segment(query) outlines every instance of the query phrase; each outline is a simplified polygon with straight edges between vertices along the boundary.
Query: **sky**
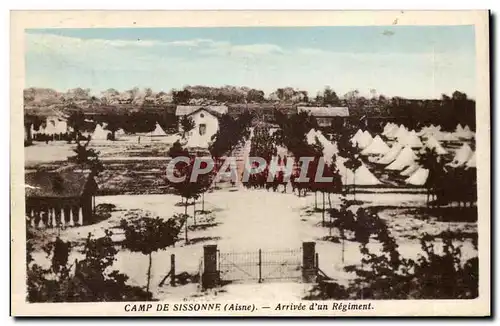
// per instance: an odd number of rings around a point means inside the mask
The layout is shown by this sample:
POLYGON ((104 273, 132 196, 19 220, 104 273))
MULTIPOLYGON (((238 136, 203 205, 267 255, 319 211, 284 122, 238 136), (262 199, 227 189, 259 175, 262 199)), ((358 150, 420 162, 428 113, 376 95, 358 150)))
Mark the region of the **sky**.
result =
POLYGON ((369 26, 301 27, 255 27, 187 28, 37 29, 26 30, 25 41, 26 87, 52 88, 62 92, 75 87, 90 88, 94 95, 111 87, 121 91, 136 87, 167 91, 191 85, 222 86, 226 85, 245 86, 264 90, 268 94, 280 87, 288 86, 305 90, 314 95, 328 84, 339 96, 356 89, 366 96, 375 88, 378 94, 411 98, 438 98, 443 93, 450 94, 456 90, 464 92, 471 98, 475 98, 475 39, 473 26, 369 26))

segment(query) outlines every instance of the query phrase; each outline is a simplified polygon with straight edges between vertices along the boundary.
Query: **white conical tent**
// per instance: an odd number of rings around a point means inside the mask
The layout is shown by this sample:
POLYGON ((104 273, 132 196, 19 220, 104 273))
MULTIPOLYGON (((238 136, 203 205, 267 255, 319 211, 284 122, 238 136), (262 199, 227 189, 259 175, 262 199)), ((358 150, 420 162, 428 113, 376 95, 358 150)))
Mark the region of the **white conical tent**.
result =
POLYGON ((370 145, 373 141, 373 137, 371 135, 368 131, 364 131, 363 134, 358 141, 357 145, 360 149, 364 149, 370 145))
POLYGON ((394 132, 396 132, 398 128, 398 126, 392 123, 387 123, 383 130, 382 135, 387 136, 394 132))
POLYGON ((369 170, 363 162, 360 167, 354 172, 354 174, 352 170, 346 168, 344 164, 346 159, 337 155, 337 167, 342 178, 342 183, 345 185, 354 185, 352 184, 361 185, 377 185, 382 184, 369 170))
POLYGON ((412 130, 412 131, 407 133, 405 137, 400 140, 400 143, 404 145, 407 145, 413 148, 422 147, 423 145, 419 138, 416 134, 416 132, 412 130))
POLYGON ((308 144, 311 145, 316 143, 316 134, 317 134, 315 129, 311 129, 306 135, 306 139, 308 144))
POLYGON ((91 137, 94 140, 107 140, 107 137, 108 133, 106 130, 105 131, 101 125, 97 124, 95 129, 91 137))
POLYGON ((448 132, 444 132, 439 135, 439 139, 446 141, 458 141, 459 139, 459 138, 456 134, 448 132))
POLYGON ((408 131, 404 125, 400 125, 399 129, 398 130, 395 134, 394 137, 398 139, 399 140, 404 140, 406 138, 408 131))
POLYGON ((125 131, 121 128, 119 129, 115 132, 115 136, 121 136, 125 135, 125 131))
POLYGON ((391 123, 386 123, 386 125, 384 126, 382 134, 384 135, 388 132, 389 132, 392 126, 391 127, 391 123))
POLYGON ((400 170, 414 164, 417 159, 417 158, 410 146, 405 146, 403 149, 394 161, 388 166, 384 169, 391 170, 400 170))
POLYGON ((474 152, 471 156, 469 160, 467 161, 466 166, 466 167, 471 168, 476 168, 476 153, 474 152))
POLYGON ((381 159, 376 162, 379 164, 389 164, 394 161, 402 150, 403 148, 401 144, 397 143, 395 143, 391 148, 381 159))
POLYGON ((463 144, 456 152, 454 157, 450 165, 453 166, 461 166, 465 164, 470 159, 473 154, 473 152, 471 148, 468 144, 463 144))
POLYGON ((435 126, 431 124, 429 127, 425 127, 418 133, 416 134, 419 136, 426 136, 439 134, 441 129, 441 126, 435 126))
POLYGON ((151 132, 151 136, 167 136, 167 135, 157 121, 155 128, 155 130, 151 132))
POLYGON ((405 176, 410 176, 421 167, 416 163, 415 163, 409 166, 400 173, 400 175, 405 176))
POLYGON ((468 125, 466 125, 459 133, 457 130, 456 134, 459 138, 468 139, 470 139, 474 137, 474 134, 470 129, 468 125))
POLYGON ((456 128, 455 131, 455 133, 459 134, 463 132, 464 130, 461 124, 459 123, 456 128))
POLYGON ((376 162, 379 164, 388 164, 392 162, 398 157, 399 153, 403 150, 403 146, 399 143, 395 143, 391 148, 381 159, 376 162))
POLYGON ((447 152, 434 137, 433 135, 429 136, 426 142, 426 146, 431 149, 435 149, 436 153, 440 155, 443 155, 447 153, 447 152))
POLYGON ((417 170, 408 178, 404 181, 408 184, 420 186, 424 185, 427 179, 429 174, 429 170, 424 168, 420 168, 417 170))
POLYGON ((424 136, 431 131, 431 127, 429 126, 425 126, 421 128, 416 134, 419 136, 424 136))
POLYGON ((353 145, 357 145, 358 143, 358 142, 364 134, 362 130, 360 129, 358 129, 354 136, 350 139, 350 140, 353 145))
POLYGON ((396 138, 396 134, 398 133, 399 129, 400 128, 396 125, 394 123, 390 129, 383 135, 387 137, 388 138, 392 138, 390 139, 396 138))
POLYGON ((330 158, 338 153, 338 148, 335 142, 330 141, 323 135, 321 131, 317 131, 316 136, 320 143, 322 144, 323 148, 323 152, 326 159, 326 160, 330 160, 330 158))
POLYGON ((381 139, 379 135, 377 135, 373 140, 369 146, 364 149, 361 153, 364 155, 373 154, 386 154, 390 149, 388 145, 381 139))
POLYGON ((333 146, 333 143, 325 137, 321 131, 317 131, 316 136, 321 144, 325 147, 332 146, 333 146))

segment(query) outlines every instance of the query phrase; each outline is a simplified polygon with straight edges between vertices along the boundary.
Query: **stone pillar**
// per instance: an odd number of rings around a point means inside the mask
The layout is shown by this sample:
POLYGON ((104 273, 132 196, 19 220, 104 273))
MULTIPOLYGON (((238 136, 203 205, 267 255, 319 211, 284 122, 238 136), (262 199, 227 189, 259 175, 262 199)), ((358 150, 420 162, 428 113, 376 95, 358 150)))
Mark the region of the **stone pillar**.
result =
POLYGON ((30 225, 33 227, 35 227, 35 210, 32 208, 30 211, 30 225))
POLYGON ((78 224, 81 226, 83 226, 83 211, 82 207, 78 207, 78 224))
POLYGON ((53 222, 52 224, 53 220, 53 212, 51 208, 49 206, 47 209, 47 226, 50 227, 54 227, 53 222))
POLYGON ((44 207, 42 211, 41 209, 40 215, 40 219, 39 228, 44 228, 46 227, 47 211, 46 213, 45 209, 44 207))
POLYGON ((60 210, 60 222, 62 226, 65 226, 65 216, 64 207, 61 207, 60 210))
POLYGON ((217 270, 217 245, 204 245, 204 256, 203 260, 204 264, 204 268, 202 278, 202 288, 212 288, 216 286, 219 281, 219 274, 217 270))
POLYGON ((315 282, 317 273, 315 266, 315 257, 316 259, 315 250, 315 242, 303 242, 303 247, 302 252, 303 250, 302 273, 302 277, 304 282, 315 282))
POLYGON ((57 227, 58 225, 57 217, 57 213, 56 208, 51 208, 52 212, 52 223, 53 227, 57 227))
POLYGON ((70 206, 69 211, 69 226, 73 226, 75 225, 74 220, 74 207, 70 206))
POLYGON ((40 210, 35 209, 34 214, 33 223, 35 228, 38 228, 41 220, 40 215, 40 210))

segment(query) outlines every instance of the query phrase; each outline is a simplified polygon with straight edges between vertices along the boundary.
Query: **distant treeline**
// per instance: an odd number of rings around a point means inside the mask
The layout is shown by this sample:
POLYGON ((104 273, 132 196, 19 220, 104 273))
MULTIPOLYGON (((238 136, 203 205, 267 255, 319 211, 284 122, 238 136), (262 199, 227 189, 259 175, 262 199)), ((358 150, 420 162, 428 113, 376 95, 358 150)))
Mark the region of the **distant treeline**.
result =
POLYGON ((305 91, 289 87, 279 88, 266 96, 262 90, 245 87, 226 86, 222 87, 188 86, 180 90, 156 93, 150 89, 140 90, 136 88, 123 92, 108 88, 98 96, 91 96, 89 89, 73 89, 63 93, 51 89, 29 88, 24 91, 25 109, 28 114, 47 116, 54 110, 69 114, 82 111, 86 116, 94 117, 98 121, 110 119, 109 115, 114 119, 120 119, 120 123, 129 130, 154 128, 153 119, 166 128, 176 125, 175 109, 177 105, 228 105, 230 115, 238 115, 245 111, 249 111, 261 121, 273 122, 276 112, 291 114, 296 112, 296 106, 345 106, 349 108, 350 116, 353 121, 368 121, 373 126, 389 120, 398 123, 403 123, 414 130, 421 125, 437 124, 448 130, 454 129, 458 123, 468 126, 475 131, 475 101, 468 98, 466 94, 458 91, 450 95, 443 94, 440 99, 407 99, 399 97, 390 98, 378 94, 373 90, 370 98, 362 96, 356 89, 339 97, 329 86, 312 97, 305 91))

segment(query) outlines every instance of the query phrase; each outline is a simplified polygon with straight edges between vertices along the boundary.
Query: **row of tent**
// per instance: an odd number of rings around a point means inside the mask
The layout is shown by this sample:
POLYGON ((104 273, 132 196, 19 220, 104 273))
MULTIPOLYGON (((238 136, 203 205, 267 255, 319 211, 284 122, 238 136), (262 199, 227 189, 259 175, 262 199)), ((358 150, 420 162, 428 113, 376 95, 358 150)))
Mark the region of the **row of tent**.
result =
MULTIPOLYGON (((41 127, 38 131, 34 130, 33 126, 31 126, 32 135, 39 134, 53 135, 56 134, 63 134, 71 131, 71 128, 68 126, 66 121, 62 120, 55 119, 53 120, 47 120, 46 125, 41 127)), ((105 129, 107 125, 104 123, 103 125, 97 124, 93 132, 83 132, 84 136, 90 136, 94 140, 107 140, 110 131, 105 129)), ((155 137, 162 136, 167 136, 166 132, 163 129, 157 121, 154 131, 153 131, 145 135, 155 137)), ((119 137, 125 135, 125 131, 120 128, 115 133, 115 137, 119 137)))
MULTIPOLYGON (((407 177, 404 183, 420 186, 424 185, 427 179, 429 174, 428 170, 418 165, 417 161, 418 157, 411 143, 397 140, 391 147, 378 135, 374 137, 367 131, 358 130, 350 141, 363 148, 361 155, 369 155, 368 160, 381 165, 385 165, 385 169, 391 171, 400 171, 400 175, 407 177)), ((306 135, 308 143, 312 144, 318 141, 323 145, 324 149, 325 158, 331 157, 334 153, 337 158, 337 166, 342 177, 343 183, 348 185, 352 184, 363 185, 377 185, 382 184, 369 170, 364 163, 355 171, 351 171, 344 166, 346 159, 339 156, 336 144, 331 142, 324 137, 321 132, 313 129, 306 135)), ((457 167, 476 168, 476 155, 469 145, 465 143, 455 153, 453 160, 447 165, 451 167, 457 167)), ((443 155, 448 153, 434 136, 434 135, 428 132, 426 141, 423 142, 421 147, 427 147, 435 150, 438 155, 443 155)))
POLYGON ((342 183, 345 185, 380 185, 383 183, 376 178, 364 163, 354 171, 345 167, 345 163, 347 159, 338 155, 337 145, 333 142, 329 141, 321 132, 314 129, 311 129, 306 136, 307 141, 309 144, 313 144, 318 140, 323 146, 324 157, 327 162, 334 154, 336 158, 336 164, 342 179, 342 183))
MULTIPOLYGON (((401 171, 399 174, 408 178, 404 181, 408 184, 423 186, 427 179, 429 172, 428 170, 422 167, 417 163, 418 157, 410 146, 403 146, 397 142, 384 156, 376 160, 375 163, 386 165, 385 169, 392 171, 401 171)), ((454 168, 459 167, 472 168, 476 168, 476 155, 468 144, 463 144, 455 153, 453 160, 449 163, 447 165, 454 168)))
POLYGON ((35 130, 33 125, 31 125, 31 133, 32 135, 41 134, 52 135, 63 134, 67 132, 68 130, 68 126, 66 121, 61 119, 47 119, 45 125, 40 126, 39 130, 37 131, 35 130))
MULTIPOLYGON (((351 143, 362 149, 361 154, 366 155, 385 155, 390 153, 393 154, 394 150, 391 153, 391 149, 387 143, 377 134, 373 139, 369 132, 365 130, 365 131, 358 130, 355 135, 351 139, 351 143)), ((416 132, 412 131, 403 136, 399 137, 395 143, 399 146, 407 146, 411 148, 418 148, 427 147, 436 150, 437 154, 442 155, 446 154, 447 152, 440 144, 438 140, 432 135, 428 135, 426 141, 422 142, 415 133, 416 132)))
MULTIPOLYGON (((97 124, 95 129, 93 133, 91 133, 91 138, 94 140, 106 140, 108 139, 108 135, 111 131, 106 130, 106 125, 105 123, 102 127, 100 124, 97 124)), ((166 132, 163 129, 158 123, 156 123, 155 128, 152 132, 143 135, 154 137, 167 136, 166 132)), ((124 130, 120 128, 115 133, 115 137, 117 138, 126 134, 124 130)))
POLYGON ((445 132, 441 131, 441 126, 436 126, 432 125, 424 127, 418 132, 413 131, 409 131, 403 124, 399 125, 392 123, 387 123, 384 128, 382 135, 383 135, 390 139, 398 139, 398 140, 407 138, 410 134, 414 134, 415 136, 424 137, 432 136, 438 140, 443 141, 457 141, 461 139, 471 139, 475 137, 475 133, 471 131, 471 129, 467 125, 463 128, 461 124, 458 124, 454 132, 445 132))

